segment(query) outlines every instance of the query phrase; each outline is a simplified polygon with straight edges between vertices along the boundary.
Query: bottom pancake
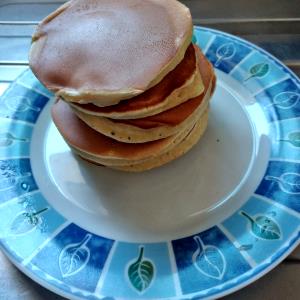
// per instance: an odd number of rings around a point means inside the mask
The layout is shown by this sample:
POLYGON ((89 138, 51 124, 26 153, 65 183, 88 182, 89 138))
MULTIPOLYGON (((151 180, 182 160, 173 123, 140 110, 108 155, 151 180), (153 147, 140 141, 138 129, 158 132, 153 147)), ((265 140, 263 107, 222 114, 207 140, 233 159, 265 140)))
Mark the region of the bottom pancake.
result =
POLYGON ((133 161, 128 165, 107 165, 104 160, 98 160, 97 158, 87 155, 79 154, 83 159, 95 164, 99 165, 103 165, 111 168, 123 171, 132 172, 140 172, 152 169, 163 165, 172 161, 188 152, 193 146, 197 143, 204 133, 207 127, 208 121, 208 109, 192 128, 188 133, 181 141, 181 142, 170 149, 156 156, 139 162, 133 161))
MULTIPOLYGON (((99 164, 112 167, 113 166, 129 166, 133 164, 137 164, 156 157, 160 155, 169 151, 177 145, 182 142, 192 129, 194 127, 195 123, 188 127, 182 130, 176 134, 168 138, 170 140, 165 143, 164 147, 158 147, 151 150, 153 151, 148 151, 148 154, 143 156, 139 155, 134 156, 130 157, 107 157, 103 156, 90 152, 85 151, 84 149, 80 149, 75 147, 70 144, 69 145, 73 152, 86 159, 87 160, 94 161, 99 164)), ((120 143, 118 147, 126 147, 127 143, 120 143)), ((151 147, 150 143, 144 143, 144 148, 151 147)), ((136 144, 137 146, 142 144, 136 144)), ((160 140, 163 141, 164 139, 160 140)))

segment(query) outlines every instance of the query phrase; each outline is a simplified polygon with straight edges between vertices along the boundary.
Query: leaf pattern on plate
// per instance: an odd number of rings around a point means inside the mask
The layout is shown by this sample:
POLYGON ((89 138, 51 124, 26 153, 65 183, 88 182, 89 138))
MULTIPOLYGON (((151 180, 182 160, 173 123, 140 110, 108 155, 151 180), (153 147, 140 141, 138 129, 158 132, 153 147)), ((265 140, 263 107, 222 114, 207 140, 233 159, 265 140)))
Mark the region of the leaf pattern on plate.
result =
POLYGON ((226 260, 223 254, 220 249, 215 246, 211 245, 205 245, 199 236, 194 236, 194 239, 197 244, 197 249, 194 253, 192 257, 193 264, 199 272, 206 276, 214 279, 221 280, 224 276, 226 269, 226 260))
POLYGON ((11 223, 9 227, 9 230, 10 234, 17 236, 19 235, 23 235, 28 233, 35 229, 41 222, 41 220, 40 215, 49 209, 48 207, 45 208, 37 212, 27 212, 25 211, 18 213, 11 223))
POLYGON ((6 147, 10 146, 15 142, 26 142, 30 141, 28 139, 20 138, 16 137, 9 132, 4 132, 6 133, 0 133, 0 147, 6 147))
POLYGON ((75 243, 70 244, 64 247, 59 256, 59 267, 63 278, 69 277, 74 275, 78 273, 88 264, 90 257, 90 250, 87 246, 87 244, 93 236, 91 234, 87 234, 81 242, 75 243))
POLYGON ((289 139, 282 139, 278 141, 280 141, 287 142, 294 146, 295 147, 300 147, 300 133, 299 131, 297 132, 293 132, 289 133, 288 138, 289 139))
POLYGON ((28 110, 33 110, 31 111, 39 112, 41 109, 38 107, 32 105, 30 99, 27 98, 22 96, 15 96, 11 98, 7 98, 6 102, 5 100, 6 107, 12 111, 17 112, 24 112, 28 110))
POLYGON ((130 264, 127 270, 128 277, 131 284, 134 288, 136 290, 141 293, 148 289, 153 279, 154 275, 154 267, 153 263, 149 260, 144 259, 144 247, 140 247, 140 250, 138 258, 131 263, 130 264))
POLYGON ((239 213, 246 218, 250 223, 251 227, 251 232, 257 237, 261 239, 268 240, 277 240, 281 238, 281 231, 279 225, 272 219, 267 216, 263 215, 256 216, 255 218, 243 211, 239 213))
POLYGON ((270 180, 278 183, 279 186, 282 191, 288 194, 299 195, 300 195, 300 174, 296 173, 285 173, 280 176, 281 177, 270 176, 266 176, 265 178, 266 180, 270 180))
POLYGON ((244 244, 246 245, 241 245, 239 248, 238 247, 239 251, 248 251, 252 249, 253 248, 253 244, 244 244))
POLYGON ((244 82, 245 82, 251 79, 252 78, 256 77, 261 78, 265 76, 269 71, 269 64, 265 63, 260 63, 251 67, 249 72, 250 74, 250 76, 245 79, 244 82))
POLYGON ((275 217, 277 215, 276 211, 271 211, 266 214, 272 217, 275 217))
POLYGON ((16 176, 14 171, 8 170, 6 170, 6 171, 2 173, 3 177, 0 182, 0 192, 3 192, 12 188, 12 187, 19 186, 25 191, 29 191, 30 189, 30 184, 26 182, 26 179, 31 176, 32 176, 31 172, 27 172, 23 174, 16 176))
POLYGON ((290 109, 298 104, 300 99, 300 94, 295 92, 282 92, 278 94, 273 98, 273 103, 269 104, 270 105, 264 106, 267 108, 273 106, 277 107, 278 108, 283 109, 285 110, 290 109))
POLYGON ((233 43, 225 43, 218 48, 216 52, 217 60, 215 64, 215 67, 218 67, 221 63, 223 60, 227 60, 231 58, 235 55, 236 51, 236 49, 233 43))

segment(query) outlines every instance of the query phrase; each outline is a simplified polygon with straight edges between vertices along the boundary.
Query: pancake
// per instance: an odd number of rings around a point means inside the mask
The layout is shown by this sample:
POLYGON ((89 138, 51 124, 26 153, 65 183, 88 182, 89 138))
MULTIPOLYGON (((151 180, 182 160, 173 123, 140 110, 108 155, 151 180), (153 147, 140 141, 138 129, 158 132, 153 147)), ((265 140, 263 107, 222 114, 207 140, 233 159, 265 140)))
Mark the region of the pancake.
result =
MULTIPOLYGON (((175 147, 182 142, 196 124, 192 124, 192 126, 183 130, 172 137, 172 142, 167 145, 163 148, 159 149, 153 153, 149 153, 149 155, 142 158, 129 158, 131 159, 125 158, 121 158, 101 157, 92 153, 89 153, 82 150, 74 147, 71 144, 70 147, 74 153, 91 161, 95 161, 99 164, 107 166, 130 166, 130 165, 142 163, 150 159, 152 159, 172 150, 175 147)), ((145 142, 144 146, 148 145, 145 142)))
POLYGON ((113 120, 101 117, 92 116, 86 115, 81 112, 76 112, 76 115, 90 127, 102 134, 121 142, 128 143, 143 143, 157 140, 171 136, 188 127, 195 123, 200 117, 208 106, 208 103, 211 96, 210 87, 204 97, 197 97, 186 102, 168 111, 162 113, 158 115, 141 119, 131 120, 134 121, 140 121, 132 125, 122 120, 123 123, 117 123, 113 120))
POLYGON ((150 170, 154 168, 159 167, 172 161, 187 153, 200 139, 203 135, 207 127, 208 123, 208 110, 204 115, 202 120, 197 123, 183 141, 168 152, 164 153, 161 155, 138 164, 127 166, 123 166, 111 167, 119 170, 130 172, 140 172, 150 170))
POLYGON ((131 143, 142 143, 156 140, 173 135, 196 122, 207 107, 212 94, 212 89, 214 88, 215 80, 213 68, 206 58, 199 51, 199 65, 200 73, 203 79, 204 86, 204 90, 203 94, 187 101, 173 108, 156 115, 140 119, 126 120, 114 120, 103 117, 89 115, 77 110, 74 111, 80 119, 97 131, 107 136, 122 142, 131 143))
POLYGON ((177 135, 155 141, 146 143, 135 144, 123 143, 107 137, 92 129, 77 117, 68 104, 63 101, 57 101, 52 108, 52 117, 55 124, 61 134, 67 143, 74 148, 101 158, 109 159, 130 160, 140 160, 155 156, 158 153, 160 153, 175 144, 177 135))
POLYGON ((30 54, 30 67, 39 80, 50 90, 68 101, 80 103, 94 103, 100 106, 106 106, 116 104, 123 100, 139 95, 158 83, 181 62, 191 41, 193 28, 191 15, 188 8, 176 0, 149 0, 145 1, 135 0, 74 0, 68 2, 42 21, 33 36, 30 54))
MULTIPOLYGON (((105 165, 111 168, 123 171, 132 172, 140 172, 152 169, 163 165, 172 161, 188 152, 193 146, 197 143, 204 133, 207 127, 208 121, 208 109, 204 114, 202 118, 197 122, 185 137, 180 143, 168 151, 161 154, 138 163, 134 163, 127 165, 105 165)), ((105 161, 99 160, 92 156, 84 155, 79 154, 82 158, 94 164, 99 165, 104 165, 105 161)))
MULTIPOLYGON (((186 51, 184 59, 176 66, 176 68, 166 75, 162 81, 142 94, 128 100, 125 100, 116 105, 104 107, 99 107, 93 104, 86 104, 70 103, 74 108, 87 114, 115 119, 132 119, 141 118, 157 114, 161 112, 174 107, 184 102, 201 94, 204 90, 204 85, 202 81, 198 66, 198 60, 195 52, 198 47, 191 44, 186 51)), ((200 59, 204 59, 203 54, 198 55, 200 59)))

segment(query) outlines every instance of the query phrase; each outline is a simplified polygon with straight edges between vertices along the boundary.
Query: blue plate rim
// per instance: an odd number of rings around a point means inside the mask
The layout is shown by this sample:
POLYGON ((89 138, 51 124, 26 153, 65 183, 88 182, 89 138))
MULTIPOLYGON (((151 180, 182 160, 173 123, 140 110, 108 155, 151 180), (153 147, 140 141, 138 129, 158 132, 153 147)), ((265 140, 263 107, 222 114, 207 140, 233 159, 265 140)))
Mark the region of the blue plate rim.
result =
MULTIPOLYGON (((257 280, 274 268, 290 254, 300 243, 300 230, 298 234, 290 239, 288 243, 282 247, 272 256, 268 260, 263 266, 258 265, 259 271, 254 274, 246 276, 246 275, 254 270, 251 269, 237 278, 238 283, 232 287, 229 287, 218 292, 217 291, 204 299, 211 299, 224 296, 236 291, 248 285, 257 280), (246 277, 244 281, 239 281, 239 277, 246 277)), ((75 299, 80 299, 75 295, 66 291, 57 288, 53 285, 49 285, 48 282, 39 277, 33 272, 18 262, 7 250, 1 239, 0 240, 0 247, 12 263, 25 274, 41 285, 54 292, 65 297, 71 297, 75 299)), ((299 83, 299 79, 297 75, 275 57, 263 49, 241 38, 221 31, 200 26, 195 26, 195 30, 201 30, 206 31, 237 40, 264 54, 291 75, 291 78, 295 81, 298 86, 299 83)), ((186 295, 182 295, 183 299, 190 299, 189 295, 197 297, 198 292, 186 295)), ((18 78, 22 76, 23 73, 27 71, 26 69, 18 78)), ((176 296, 171 299, 178 299, 176 296)))

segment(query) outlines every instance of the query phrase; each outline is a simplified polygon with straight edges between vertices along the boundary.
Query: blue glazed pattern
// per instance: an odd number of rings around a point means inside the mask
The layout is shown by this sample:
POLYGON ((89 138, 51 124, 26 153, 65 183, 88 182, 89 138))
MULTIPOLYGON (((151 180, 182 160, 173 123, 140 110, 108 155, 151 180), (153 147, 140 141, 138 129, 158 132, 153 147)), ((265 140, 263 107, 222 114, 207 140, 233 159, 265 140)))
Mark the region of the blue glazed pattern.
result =
POLYGON ((284 70, 280 68, 266 56, 257 51, 253 51, 250 55, 239 64, 230 74, 233 77, 246 87, 251 93, 256 94, 262 90, 272 82, 278 82, 284 80, 288 75, 284 70))
POLYGON ((212 36, 211 32, 207 32, 203 31, 201 33, 201 37, 199 40, 199 34, 195 29, 194 33, 194 37, 195 36, 197 40, 197 45, 203 50, 201 51, 205 51, 210 44, 212 40, 212 36), (198 35, 198 39, 197 37, 198 35))
POLYGON ((291 79, 287 79, 271 86, 255 96, 256 100, 262 105, 270 122, 274 121, 300 117, 300 87, 291 79), (272 110, 272 114, 267 113, 272 110))
POLYGON ((31 123, 35 123, 40 113, 46 104, 49 100, 49 98, 37 92, 22 85, 15 83, 9 88, 5 92, 0 98, 0 117, 17 120, 24 121, 31 123))
POLYGON ((0 244, 9 257, 15 262, 20 263, 32 277, 68 297, 76 296, 81 299, 147 298, 162 299, 196 299, 221 296, 258 278, 270 268, 275 266, 297 243, 300 237, 300 206, 298 200, 300 196, 299 124, 300 110, 300 91, 298 78, 278 61, 263 50, 240 39, 217 31, 196 27, 194 32, 197 42, 217 69, 231 77, 246 88, 262 108, 269 125, 272 148, 271 158, 265 175, 254 194, 240 209, 222 223, 192 236, 170 242, 151 244, 133 244, 115 241, 97 236, 69 222, 53 209, 39 192, 31 171, 29 153, 30 141, 35 122, 46 104, 53 95, 38 81, 30 70, 25 71, 11 86, 0 99, 0 120, 2 131, 0 135, 0 209, 4 216, 0 221, 0 244))
POLYGON ((233 235, 235 240, 239 242, 240 245, 239 250, 246 253, 258 264, 269 258, 269 253, 276 253, 281 246, 288 240, 288 238, 296 233, 299 227, 299 219, 300 215, 298 216, 288 211, 282 209, 275 205, 271 206, 269 201, 254 196, 241 208, 233 215, 221 224, 233 235), (239 223, 239 227, 235 225, 239 223))
POLYGON ((0 138, 0 158, 24 157, 29 157, 30 146, 30 142, 33 129, 31 125, 18 122, 11 122, 11 120, 5 119, 0 120, 1 125, 0 138))
POLYGON ((52 235, 59 226, 60 226, 67 221, 51 207, 40 193, 36 191, 36 193, 27 194, 8 202, 1 206, 2 217, 0 219, 0 238, 4 241, 3 243, 11 250, 9 251, 22 260, 26 259, 45 241, 52 235), (27 243, 29 239, 31 243, 27 243))
POLYGON ((106 239, 87 232, 74 224, 71 224, 63 230, 41 250, 38 254, 30 263, 33 267, 36 265, 39 269, 60 281, 77 288, 91 292, 95 290, 106 259, 113 244, 112 240, 106 239), (48 260, 43 259, 47 256, 48 260), (50 259, 51 264, 48 263, 50 259))
POLYGON ((183 294, 187 294, 209 289, 210 288, 221 284, 244 273, 250 269, 249 265, 242 256, 239 251, 217 227, 214 227, 210 229, 193 236, 178 240, 172 242, 183 294))
POLYGON ((293 163, 285 161, 270 161, 270 162, 265 175, 262 181, 256 190, 256 194, 262 195, 286 206, 300 213, 300 163, 293 163))
POLYGON ((272 158, 274 159, 297 160, 299 160, 300 154, 300 118, 293 119, 289 119, 278 122, 271 123, 272 146, 272 158))
POLYGON ((31 168, 29 159, 10 159, 8 160, 0 160, 0 203, 2 203, 16 197, 20 196, 38 189, 38 188, 34 179, 31 168))
POLYGON ((251 44, 226 34, 221 33, 217 31, 204 29, 202 30, 196 29, 195 31, 198 41, 201 40, 201 35, 203 31, 206 35, 208 31, 212 35, 211 39, 212 43, 206 52, 206 55, 216 68, 226 73, 228 73, 250 90, 257 101, 263 108, 266 118, 271 122, 279 120, 294 118, 300 116, 300 86, 299 79, 289 70, 272 56, 263 50, 251 44), (261 64, 269 65, 267 70, 260 66, 252 73, 250 72, 252 68, 261 64), (253 62, 252 57, 258 56, 258 61, 253 62), (226 49, 221 51, 220 49, 226 49))
POLYGON ((29 69, 24 72, 20 76, 17 80, 17 83, 35 91, 40 94, 49 98, 53 97, 54 96, 52 92, 51 92, 42 85, 37 79, 30 69, 29 69))
POLYGON ((169 256, 168 247, 166 243, 156 244, 140 244, 118 243, 115 250, 108 272, 101 289, 101 294, 117 297, 123 297, 123 295, 127 295, 127 297, 136 298, 136 297, 149 298, 164 297, 170 298, 176 296, 174 285, 174 278, 169 274, 172 274, 171 264, 169 256), (138 262, 137 266, 143 270, 143 276, 140 276, 133 264, 138 262), (142 259, 138 260, 142 248, 143 252, 142 259), (153 272, 149 272, 149 266, 151 263, 153 272), (148 265, 141 265, 147 261, 148 265))
POLYGON ((231 41, 223 36, 217 36, 212 43, 206 53, 206 55, 211 62, 213 63, 215 67, 221 70, 226 73, 230 73, 230 72, 235 66, 241 62, 244 57, 248 55, 251 51, 251 49, 238 42, 231 41))

